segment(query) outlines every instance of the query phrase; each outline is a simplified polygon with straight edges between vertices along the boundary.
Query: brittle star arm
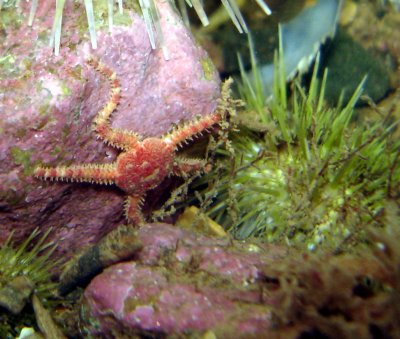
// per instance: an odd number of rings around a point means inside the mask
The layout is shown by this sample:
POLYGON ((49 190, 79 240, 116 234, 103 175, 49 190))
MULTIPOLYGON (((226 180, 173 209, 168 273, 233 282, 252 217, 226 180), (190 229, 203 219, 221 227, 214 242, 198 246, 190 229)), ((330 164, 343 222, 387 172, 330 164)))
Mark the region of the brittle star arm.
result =
POLYGON ((188 140, 191 140, 194 136, 199 135, 211 128, 214 125, 218 123, 222 124, 227 114, 227 113, 234 114, 234 110, 232 104, 238 105, 239 101, 235 102, 230 99, 230 86, 232 83, 232 79, 230 78, 222 84, 221 93, 221 97, 219 100, 218 106, 213 114, 203 116, 192 122, 185 123, 177 127, 162 137, 162 140, 176 149, 179 145, 188 140))
POLYGON ((87 63, 104 76, 108 81, 110 85, 110 98, 101 111, 99 111, 94 121, 94 126, 93 128, 100 138, 104 140, 112 146, 125 150, 134 148, 138 142, 138 135, 132 132, 124 130, 112 128, 109 122, 110 116, 117 107, 120 101, 121 95, 121 88, 120 81, 118 80, 115 72, 102 63, 92 58, 87 61, 87 63))
POLYGON ((182 124, 182 125, 177 127, 162 137, 162 140, 176 148, 184 142, 192 139, 195 135, 200 135, 205 132, 214 125, 222 120, 222 115, 218 112, 211 115, 204 116, 199 118, 195 121, 182 124))
POLYGON ((41 167, 37 167, 34 172, 34 175, 39 178, 52 180, 56 180, 76 182, 85 182, 103 184, 113 184, 116 176, 116 166, 113 164, 88 164, 86 165, 60 166, 52 168, 41 167))

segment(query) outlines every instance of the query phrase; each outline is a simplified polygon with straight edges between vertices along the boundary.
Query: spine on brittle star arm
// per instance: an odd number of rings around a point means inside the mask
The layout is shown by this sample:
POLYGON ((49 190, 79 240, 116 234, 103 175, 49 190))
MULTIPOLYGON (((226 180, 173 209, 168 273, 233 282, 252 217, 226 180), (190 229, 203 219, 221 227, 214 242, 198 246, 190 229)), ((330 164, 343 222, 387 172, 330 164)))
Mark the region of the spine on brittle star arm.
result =
POLYGON ((115 166, 110 164, 102 165, 90 164, 86 165, 65 167, 63 166, 53 168, 49 168, 37 167, 34 172, 34 175, 39 178, 53 180, 69 181, 82 182, 86 182, 104 184, 110 184, 114 182, 115 174, 115 166))

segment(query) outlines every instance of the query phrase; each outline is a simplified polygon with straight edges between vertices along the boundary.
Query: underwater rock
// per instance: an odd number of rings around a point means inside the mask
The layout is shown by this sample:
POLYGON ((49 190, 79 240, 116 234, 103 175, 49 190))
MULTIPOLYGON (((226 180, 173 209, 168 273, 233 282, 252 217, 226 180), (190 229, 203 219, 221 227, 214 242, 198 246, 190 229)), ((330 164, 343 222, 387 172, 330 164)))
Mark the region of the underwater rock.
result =
POLYGON ((328 76, 325 93, 326 100, 336 106, 343 91, 343 102, 347 103, 358 86, 366 75, 367 79, 363 87, 363 95, 368 95, 375 103, 383 98, 390 89, 390 80, 388 71, 382 61, 375 57, 356 42, 342 29, 338 29, 337 33, 331 44, 327 46, 323 50, 322 56, 321 69, 328 69, 328 76))
MULTIPOLYGON (((334 35, 343 0, 318 0, 314 5, 304 9, 298 16, 286 23, 281 25, 281 30, 282 48, 285 68, 288 78, 291 79, 298 73, 303 73, 307 71, 315 56, 320 48, 321 44, 334 35)), ((272 91, 274 75, 274 63, 266 65, 261 65, 260 70, 264 91, 266 96, 271 95, 272 91)))
MULTIPOLYGON (((274 74, 274 53, 279 47, 279 34, 281 37, 284 60, 287 78, 292 79, 296 74, 307 72, 322 44, 329 38, 334 36, 343 0, 319 0, 312 1, 287 21, 275 12, 277 22, 269 27, 267 23, 259 24, 251 29, 251 33, 264 90, 266 98, 272 94, 274 74)), ((229 73, 234 73, 238 71, 237 53, 232 53, 233 49, 240 54, 245 70, 251 69, 251 59, 249 47, 248 36, 235 34, 236 32, 227 29, 216 33, 216 40, 223 46, 224 72, 229 73)), ((291 1, 289 7, 293 7, 295 1, 291 1)))
POLYGON ((108 233, 94 245, 69 261, 59 278, 58 290, 60 295, 65 295, 72 291, 78 286, 86 286, 94 276, 100 273, 102 269, 111 265, 131 258, 140 250, 142 245, 137 237, 137 230, 131 225, 121 225, 108 233))
POLYGON ((137 253, 134 261, 117 264, 109 268, 92 280, 85 292, 85 300, 82 315, 85 322, 85 331, 92 334, 115 335, 126 330, 131 334, 158 333, 177 334, 192 331, 201 333, 211 329, 218 336, 222 334, 258 334, 271 326, 271 313, 268 307, 260 303, 260 290, 255 281, 259 276, 261 266, 285 254, 285 250, 274 250, 268 253, 267 249, 276 248, 272 246, 260 247, 243 243, 232 243, 229 238, 209 238, 166 224, 148 224, 138 230, 138 239, 142 245, 142 250, 137 253))
POLYGON ((185 337, 190 333, 192 337, 200 337, 206 333, 212 333, 219 338, 301 338, 305 337, 332 338, 370 338, 374 332, 394 338, 400 334, 400 327, 397 320, 399 275, 398 264, 400 259, 396 241, 377 233, 373 240, 380 244, 382 249, 367 250, 359 255, 323 255, 319 257, 268 244, 239 242, 228 238, 210 238, 169 225, 160 223, 146 225, 138 230, 138 239, 142 244, 142 248, 135 256, 133 261, 116 264, 94 278, 85 291, 81 317, 83 335, 105 338, 124 337, 128 332, 130 337, 159 337, 170 336, 185 337))
POLYGON ((0 307, 1 307, 13 313, 13 314, 17 314, 21 312, 29 298, 34 288, 34 284, 25 276, 17 276, 10 281, 4 286, 0 288, 0 307))
POLYGON ((0 30, 5 38, 0 40, 0 47, 3 53, 0 59, 0 162, 0 243, 5 241, 11 230, 15 231, 13 239, 17 242, 29 235, 37 225, 43 230, 53 227, 49 241, 55 240, 59 243, 54 256, 68 258, 81 247, 95 242, 123 220, 123 194, 114 188, 61 183, 47 183, 31 177, 36 165, 50 166, 89 163, 111 163, 118 153, 99 140, 91 129, 93 118, 109 98, 108 83, 84 63, 90 56, 94 56, 115 71, 122 84, 121 102, 113 116, 112 127, 131 130, 145 136, 154 136, 163 133, 182 120, 188 120, 197 115, 211 114, 216 107, 220 92, 218 75, 205 51, 197 45, 179 17, 168 3, 159 1, 160 24, 165 34, 164 46, 167 50, 153 50, 150 45, 144 23, 140 15, 128 10, 122 15, 116 15, 112 32, 97 31, 98 50, 92 50, 88 41, 84 38, 85 14, 82 3, 65 2, 63 26, 62 49, 59 56, 54 56, 46 38, 51 28, 55 1, 40 1, 32 28, 28 26, 29 3, 21 2, 21 12, 5 8, 0 13, 0 30), (82 6, 82 11, 76 10, 76 6, 82 6), (167 52, 169 60, 164 59, 167 52))

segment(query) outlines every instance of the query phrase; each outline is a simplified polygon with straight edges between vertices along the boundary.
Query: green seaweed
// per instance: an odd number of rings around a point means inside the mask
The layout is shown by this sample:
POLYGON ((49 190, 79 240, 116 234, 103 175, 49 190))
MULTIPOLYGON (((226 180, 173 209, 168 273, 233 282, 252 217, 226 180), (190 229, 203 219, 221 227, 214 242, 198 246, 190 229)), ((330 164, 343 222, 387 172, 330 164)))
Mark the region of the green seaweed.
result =
MULTIPOLYGON (((13 231, 9 236, 4 244, 0 246, 0 287, 2 287, 17 277, 22 276, 26 277, 33 285, 33 292, 47 305, 54 303, 53 298, 55 295, 57 284, 50 279, 52 275, 51 270, 59 264, 59 262, 50 258, 56 248, 56 244, 47 240, 51 229, 41 234, 40 230, 36 229, 19 245, 15 246, 13 242, 13 231)), ((3 311, 0 320, 0 338, 15 338, 23 327, 36 327, 35 317, 32 308, 29 306, 23 309, 19 314, 15 315, 3 311)))
POLYGON ((51 230, 51 228, 39 237, 40 233, 36 228, 25 241, 20 245, 15 247, 12 240, 13 234, 11 233, 7 240, 0 248, 0 286, 2 286, 17 276, 22 275, 28 277, 35 287, 35 292, 44 300, 53 294, 55 290, 56 284, 51 281, 51 269, 57 266, 59 262, 50 260, 50 258, 56 247, 54 243, 46 241, 51 230))
POLYGON ((257 236, 269 241, 306 246, 310 251, 322 246, 336 249, 351 240, 361 241, 365 225, 383 226, 379 218, 383 210, 386 199, 391 193, 388 187, 398 187, 400 180, 400 168, 398 164, 400 142, 391 136, 397 122, 390 124, 391 118, 389 114, 381 121, 352 123, 354 107, 362 92, 363 81, 344 107, 328 107, 323 99, 328 73, 326 69, 322 81, 317 80, 318 59, 316 63, 309 88, 305 90, 297 80, 293 82, 291 97, 287 89, 284 66, 280 54, 275 57, 274 97, 268 100, 263 96, 262 84, 255 57, 252 51, 252 77, 245 73, 242 67, 242 81, 238 89, 246 105, 246 111, 256 112, 259 127, 257 132, 239 125, 239 133, 232 133, 232 147, 217 149, 219 156, 212 172, 198 182, 197 186, 208 185, 201 200, 209 215, 240 239, 257 236))

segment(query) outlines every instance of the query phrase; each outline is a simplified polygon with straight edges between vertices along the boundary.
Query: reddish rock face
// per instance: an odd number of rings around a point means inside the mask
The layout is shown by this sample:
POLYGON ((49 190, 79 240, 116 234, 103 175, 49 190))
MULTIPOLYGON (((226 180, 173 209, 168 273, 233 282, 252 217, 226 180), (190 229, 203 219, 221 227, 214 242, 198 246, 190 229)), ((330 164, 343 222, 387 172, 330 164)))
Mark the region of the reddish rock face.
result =
POLYGON ((80 325, 82 332, 88 337, 114 338, 137 337, 198 338, 213 334, 218 338, 301 338, 305 337, 344 338, 368 338, 379 332, 385 337, 400 338, 398 291, 399 281, 399 257, 398 244, 393 236, 397 232, 376 234, 371 238, 382 246, 363 250, 354 254, 304 254, 293 248, 285 248, 271 244, 236 241, 229 238, 211 238, 165 224, 144 224, 130 241, 135 244, 136 251, 131 261, 117 264, 109 267, 91 281, 84 293, 80 325))
POLYGON ((209 330, 222 338, 256 337, 268 331, 271 327, 271 311, 269 306, 263 303, 262 290, 257 281, 262 275, 262 268, 285 254, 285 250, 265 245, 259 246, 236 242, 227 239, 214 239, 200 236, 166 224, 147 224, 138 231, 138 241, 144 246, 138 252, 134 261, 114 265, 92 280, 85 292, 85 298, 82 316, 84 325, 82 330, 93 335, 101 335, 108 338, 124 332, 138 335, 146 333, 176 335, 187 333, 203 333, 209 330))
POLYGON ((91 55, 100 60, 115 71, 121 82, 121 102, 111 119, 113 127, 133 131, 145 137, 156 136, 166 132, 172 125, 190 119, 199 114, 204 115, 214 112, 220 92, 218 76, 206 54, 195 42, 177 15, 166 2, 159 1, 160 21, 169 55, 169 61, 165 60, 162 51, 151 49, 143 21, 139 15, 131 12, 127 25, 114 27, 111 33, 101 31, 97 32, 98 50, 92 50, 88 41, 80 32, 86 32, 86 24, 81 28, 85 8, 77 9, 78 4, 66 2, 63 21, 62 46, 59 57, 54 56, 48 42, 55 5, 53 1, 41 1, 33 27, 27 27, 28 6, 22 1, 22 14, 10 10, 0 11, 0 21, 12 14, 16 19, 5 26, 5 38, 0 41, 1 50, 5 52, 0 68, 0 243, 7 238, 11 230, 15 231, 15 240, 23 239, 37 227, 44 231, 53 226, 52 239, 60 243, 55 255, 68 258, 82 246, 95 242, 104 234, 123 221, 123 193, 116 188, 79 184, 53 183, 43 182, 32 177, 33 168, 38 165, 50 166, 89 163, 112 163, 119 152, 98 140, 92 129, 92 120, 109 98, 109 84, 84 63, 91 55))

